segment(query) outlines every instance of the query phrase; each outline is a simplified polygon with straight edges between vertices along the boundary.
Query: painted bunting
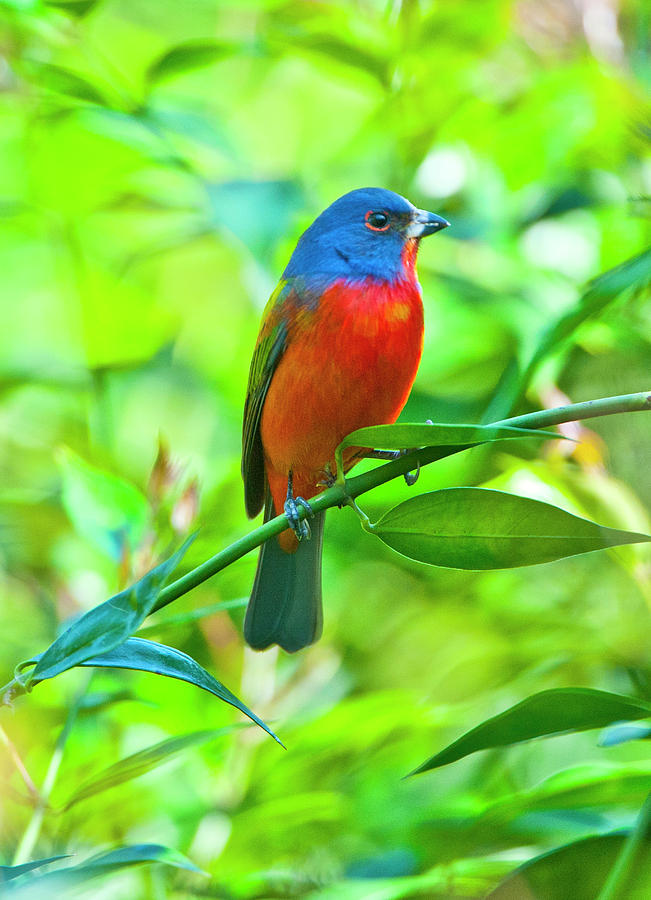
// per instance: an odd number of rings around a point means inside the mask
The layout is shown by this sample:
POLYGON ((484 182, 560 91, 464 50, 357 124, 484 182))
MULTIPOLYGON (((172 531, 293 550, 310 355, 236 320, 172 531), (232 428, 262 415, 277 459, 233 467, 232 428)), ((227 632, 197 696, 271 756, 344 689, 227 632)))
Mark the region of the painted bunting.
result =
MULTIPOLYGON (((281 279, 265 309, 251 365, 244 413, 242 466, 247 514, 252 518, 264 507, 265 521, 285 511, 293 527, 262 545, 255 580, 245 619, 244 634, 249 646, 260 650, 276 643, 291 653, 319 639, 322 627, 321 573, 324 512, 299 520, 298 505, 304 505, 334 479, 334 451, 345 436, 357 428, 395 422, 406 401, 419 365, 423 342, 423 305, 415 265, 420 239, 449 225, 441 216, 418 209, 391 190, 365 187, 346 194, 330 205, 301 236, 281 279)), ((360 448, 348 448, 343 458, 346 471, 361 457, 360 448)))

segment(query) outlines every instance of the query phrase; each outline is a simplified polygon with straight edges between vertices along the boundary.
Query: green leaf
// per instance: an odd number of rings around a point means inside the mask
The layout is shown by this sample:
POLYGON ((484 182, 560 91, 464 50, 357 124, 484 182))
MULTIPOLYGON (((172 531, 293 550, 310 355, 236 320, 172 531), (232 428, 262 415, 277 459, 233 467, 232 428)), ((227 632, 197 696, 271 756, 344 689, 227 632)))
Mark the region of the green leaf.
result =
POLYGON ((7 882, 35 869, 61 859, 68 858, 67 854, 50 857, 31 861, 22 865, 10 866, 0 866, 0 883, 7 882))
POLYGON ((91 103, 100 106, 108 106, 106 98, 96 86, 83 76, 66 68, 51 63, 38 63, 30 62, 26 67, 28 74, 39 86, 74 99, 91 103))
POLYGON ((287 35, 292 47, 327 57, 335 62, 361 70, 371 75, 385 86, 389 83, 390 75, 390 67, 387 59, 375 52, 368 46, 361 46, 350 41, 342 39, 335 34, 329 33, 307 33, 299 35, 287 35))
POLYGON ((576 306, 564 315, 545 332, 537 349, 527 368, 525 383, 538 365, 551 351, 557 349, 561 342, 573 334, 583 322, 603 311, 608 304, 624 293, 642 291, 651 284, 651 250, 646 250, 594 279, 576 306))
MULTIPOLYGON (((626 834, 613 833, 604 835, 588 837, 571 843, 530 860, 508 876, 487 896, 486 900, 522 900, 529 898, 542 900, 595 900, 606 881, 610 871, 625 843, 626 834)), ((636 858, 635 881, 626 894, 626 900, 647 900, 651 884, 651 841, 636 858)))
POLYGON ((92 466, 68 448, 61 448, 57 455, 62 474, 62 499, 65 510, 79 534, 87 538, 117 562, 123 557, 125 544, 134 549, 141 541, 149 516, 149 506, 143 494, 129 482, 92 466))
POLYGON ((147 863, 159 863, 201 874, 205 874, 184 855, 173 849, 157 844, 140 844, 119 848, 97 855, 76 866, 68 866, 24 881, 11 893, 19 897, 40 898, 50 895, 51 891, 56 890, 56 898, 62 897, 61 891, 71 889, 92 879, 135 865, 147 863))
POLYGON ((139 844, 114 849, 114 850, 96 855, 79 866, 72 867, 77 870, 90 869, 109 871, 142 862, 161 862, 174 867, 204 874, 199 868, 186 857, 174 849, 156 844, 139 844))
POLYGON ((167 51, 150 64, 147 70, 146 78, 149 83, 154 83, 183 73, 189 70, 209 65, 241 49, 237 45, 222 41, 208 40, 197 40, 178 45, 167 51))
POLYGON ((57 8, 75 18, 82 18, 92 10, 98 4, 99 0, 46 0, 45 6, 57 8))
POLYGON ((85 695, 80 698, 78 707, 81 715, 92 715, 118 703, 135 701, 136 702, 144 703, 145 701, 132 691, 128 689, 122 689, 114 691, 100 691, 83 694, 85 695))
POLYGON ((539 501, 489 489, 460 487, 427 493, 411 498, 388 511, 369 529, 386 544, 405 556, 428 564, 451 568, 474 570, 508 568, 538 564, 565 557, 626 544, 651 541, 648 535, 608 528, 570 514, 555 506, 539 501))
POLYGON ((231 692, 188 655, 176 649, 156 642, 135 637, 127 640, 119 646, 99 656, 84 660, 80 665, 145 671, 185 681, 207 691, 238 709, 262 728, 282 746, 281 742, 268 726, 249 709, 231 692))
POLYGON ((161 590, 180 561, 194 537, 190 537, 174 555, 160 564, 132 586, 83 615, 64 631, 44 653, 21 665, 21 669, 36 661, 36 665, 28 680, 31 685, 52 677, 97 655, 111 650, 124 642, 127 637, 133 633, 152 610, 161 590))
POLYGON ((206 743, 233 731, 236 726, 229 726, 219 729, 198 731, 167 739, 152 746, 137 752, 108 767, 84 783, 71 795, 63 806, 60 812, 66 812, 78 802, 122 784, 150 771, 189 747, 206 743))
POLYGON ((358 446, 379 449, 399 449, 436 446, 470 446, 501 440, 528 437, 547 439, 563 439, 562 435, 554 432, 506 426, 468 424, 414 423, 396 423, 398 424, 372 426, 359 429, 346 436, 337 449, 338 451, 351 446, 358 446))
POLYGON ((138 632, 139 636, 160 632, 162 630, 192 623, 226 610, 245 608, 250 600, 247 596, 223 601, 218 601, 209 605, 177 614, 160 618, 150 625, 140 628, 138 632))
POLYGON ((544 691, 531 696, 498 715, 487 720, 474 728, 426 761, 410 774, 416 774, 449 764, 479 750, 505 746, 530 740, 535 738, 600 728, 618 721, 648 718, 651 713, 651 704, 629 696, 585 688, 558 688, 544 691))
POLYGON ((646 250, 594 279, 574 307, 569 310, 545 329, 531 358, 521 373, 515 360, 505 371, 504 376, 485 413, 487 421, 505 417, 521 397, 539 366, 548 356, 556 353, 584 322, 600 314, 622 294, 642 292, 651 282, 651 251, 646 250))

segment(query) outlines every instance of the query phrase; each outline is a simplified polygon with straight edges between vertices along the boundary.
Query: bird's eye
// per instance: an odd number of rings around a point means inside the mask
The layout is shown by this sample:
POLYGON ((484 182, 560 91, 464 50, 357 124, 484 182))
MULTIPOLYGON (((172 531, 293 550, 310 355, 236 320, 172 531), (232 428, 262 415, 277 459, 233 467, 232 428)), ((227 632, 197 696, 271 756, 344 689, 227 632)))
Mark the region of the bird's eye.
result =
POLYGON ((390 225, 390 219, 388 214, 382 211, 368 211, 365 216, 365 221, 366 227, 373 231, 384 232, 382 231, 387 231, 390 225))

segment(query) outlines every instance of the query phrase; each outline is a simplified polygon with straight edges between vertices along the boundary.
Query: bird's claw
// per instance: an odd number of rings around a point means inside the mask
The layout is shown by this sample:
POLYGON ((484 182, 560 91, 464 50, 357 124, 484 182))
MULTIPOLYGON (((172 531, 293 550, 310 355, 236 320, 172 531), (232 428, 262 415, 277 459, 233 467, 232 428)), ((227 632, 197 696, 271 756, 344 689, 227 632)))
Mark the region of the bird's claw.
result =
MULTIPOLYGON (((404 473, 403 477, 407 486, 412 487, 417 481, 420 474, 420 462, 418 462, 415 470, 404 473)), ((401 457, 413 452, 416 448, 407 448, 403 450, 397 451, 397 458, 401 457)))
MULTIPOLYGON (((415 471, 405 473, 403 477, 406 483, 409 487, 413 486, 417 481, 419 477, 420 473, 420 462, 417 462, 417 466, 415 471)), ((410 450, 403 450, 405 451, 400 451, 402 456, 403 455, 413 451, 410 450)), ((427 419, 426 424, 430 425, 434 424, 431 419, 427 419)))
POLYGON ((417 481, 419 477, 420 473, 420 462, 417 462, 417 466, 415 471, 406 472, 403 476, 406 484, 410 487, 414 485, 417 481))
POLYGON ((301 519, 299 515, 299 506, 302 506, 306 514, 309 518, 313 518, 315 514, 307 500, 299 496, 297 497, 288 497, 285 502, 284 507, 284 512, 288 519, 289 524, 299 541, 311 538, 311 529, 307 518, 301 519))
POLYGON ((326 464, 322 471, 323 477, 316 483, 317 487, 323 487, 330 488, 334 486, 337 481, 337 477, 332 472, 329 464, 326 464))

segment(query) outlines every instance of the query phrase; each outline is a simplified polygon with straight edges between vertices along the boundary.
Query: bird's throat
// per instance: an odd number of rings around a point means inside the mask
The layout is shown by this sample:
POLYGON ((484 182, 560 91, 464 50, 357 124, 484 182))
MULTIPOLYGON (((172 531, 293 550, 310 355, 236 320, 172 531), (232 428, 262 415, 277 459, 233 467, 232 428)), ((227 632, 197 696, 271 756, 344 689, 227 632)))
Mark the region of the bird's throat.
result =
POLYGON ((406 279, 416 279, 416 261, 420 242, 420 238, 409 238, 406 241, 401 254, 403 269, 406 279))

